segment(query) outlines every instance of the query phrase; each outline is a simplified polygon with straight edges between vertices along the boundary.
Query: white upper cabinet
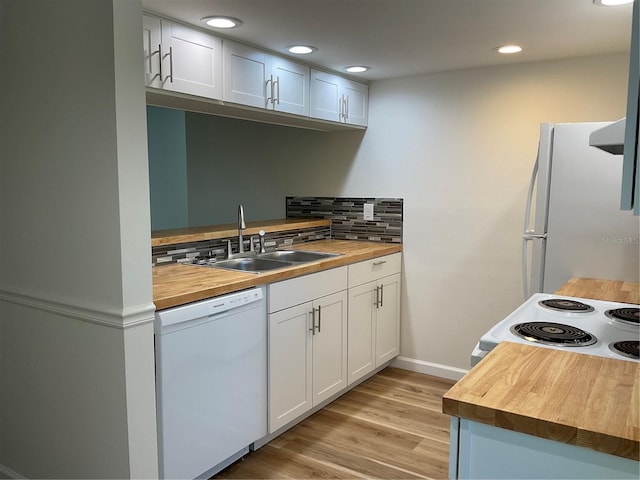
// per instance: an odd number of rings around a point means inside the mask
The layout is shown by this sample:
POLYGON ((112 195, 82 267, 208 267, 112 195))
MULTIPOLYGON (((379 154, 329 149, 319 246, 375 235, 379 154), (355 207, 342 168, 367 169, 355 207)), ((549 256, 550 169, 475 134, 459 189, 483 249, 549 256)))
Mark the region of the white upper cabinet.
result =
POLYGON ((310 100, 310 116, 315 118, 362 126, 367 126, 368 104, 368 86, 336 75, 311 69, 310 100))
POLYGON ((309 77, 310 71, 309 67, 296 63, 280 57, 271 56, 271 71, 270 84, 273 89, 272 94, 272 106, 274 110, 300 115, 309 116, 309 77))
POLYGON ((218 99, 222 98, 222 39, 209 34, 168 20, 143 15, 143 46, 145 53, 145 79, 148 86, 209 98, 218 99))
POLYGON ((223 46, 224 100, 244 105, 301 115, 308 116, 309 112, 309 68, 282 58, 271 55, 265 52, 248 46, 225 40, 223 46))
POLYGON ((340 130, 367 126, 368 104, 368 86, 337 75, 313 70, 308 66, 254 47, 217 37, 203 30, 146 13, 143 17, 144 74, 148 103, 155 105, 183 108, 204 113, 225 114, 233 111, 233 116, 270 123, 272 117, 274 123, 331 130, 340 130), (218 102, 207 102, 178 95, 167 95, 167 91, 207 98, 218 102), (237 107, 240 105, 293 115, 278 115, 237 107))
POLYGON ((143 15, 143 40, 144 62, 145 85, 158 88, 161 88, 162 84, 160 72, 160 66, 161 60, 160 56, 161 48, 161 32, 160 19, 146 15, 143 15))

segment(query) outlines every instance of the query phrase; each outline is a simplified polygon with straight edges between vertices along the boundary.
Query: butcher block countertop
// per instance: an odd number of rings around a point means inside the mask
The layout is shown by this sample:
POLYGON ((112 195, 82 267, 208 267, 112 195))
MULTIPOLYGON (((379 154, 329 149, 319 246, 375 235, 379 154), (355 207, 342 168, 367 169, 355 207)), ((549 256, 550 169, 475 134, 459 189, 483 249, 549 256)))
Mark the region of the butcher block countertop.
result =
POLYGON ((451 415, 506 429, 583 447, 634 460, 639 460, 640 428, 640 363, 582 354, 509 342, 502 342, 443 396, 443 412, 451 415))
POLYGON ((554 293, 560 295, 569 296, 635 304, 640 304, 640 283, 604 280, 588 278, 572 278, 554 293))
MULTIPOLYGON (((238 232, 237 223, 220 225, 153 231, 151 241, 152 247, 166 245, 232 237, 236 236, 238 232)), ((267 233, 327 226, 331 226, 331 219, 286 218, 286 219, 271 220, 256 222, 246 222, 246 228, 242 232, 246 236, 256 235, 261 229, 267 233)))
POLYGON ((264 284, 271 283, 302 275, 308 274, 402 251, 401 244, 340 240, 319 240, 291 247, 291 249, 335 253, 342 255, 325 259, 314 262, 266 272, 258 274, 207 267, 177 264, 156 266, 152 268, 153 296, 156 309, 160 310, 264 284))

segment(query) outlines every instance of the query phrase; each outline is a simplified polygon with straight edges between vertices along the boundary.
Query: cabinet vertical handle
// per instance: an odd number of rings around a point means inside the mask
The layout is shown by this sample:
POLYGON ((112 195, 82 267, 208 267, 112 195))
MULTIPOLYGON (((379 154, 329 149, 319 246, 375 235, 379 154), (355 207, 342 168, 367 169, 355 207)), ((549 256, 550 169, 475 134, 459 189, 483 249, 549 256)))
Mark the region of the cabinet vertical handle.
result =
POLYGON ((310 311, 311 317, 311 328, 308 330, 312 332, 312 335, 315 335, 315 310, 313 307, 311 313, 310 311))
POLYGON ((384 295, 383 291, 384 285, 380 285, 380 307, 383 307, 383 295, 384 295))
POLYGON ((160 82, 164 81, 163 80, 162 67, 162 45, 160 44, 158 44, 158 48, 159 66, 159 72, 160 82))
POLYGON ((269 79, 265 82, 265 95, 266 99, 265 102, 265 108, 268 108, 268 104, 273 102, 273 76, 271 75, 269 79), (268 86, 271 85, 270 87, 268 86))
POLYGON ((349 96, 344 96, 345 108, 345 116, 344 114, 345 122, 349 117, 349 96))
POLYGON ((321 331, 321 306, 318 306, 318 325, 317 330, 318 328, 318 333, 322 332, 321 331))
POLYGON ((377 308, 379 308, 379 288, 377 285, 375 288, 375 295, 374 306, 377 308))
POLYGON ((280 104, 280 80, 278 75, 274 84, 276 87, 276 93, 274 96, 274 103, 280 104))
POLYGON ((173 58, 172 47, 169 48, 170 71, 169 78, 170 78, 170 82, 173 83, 173 58))

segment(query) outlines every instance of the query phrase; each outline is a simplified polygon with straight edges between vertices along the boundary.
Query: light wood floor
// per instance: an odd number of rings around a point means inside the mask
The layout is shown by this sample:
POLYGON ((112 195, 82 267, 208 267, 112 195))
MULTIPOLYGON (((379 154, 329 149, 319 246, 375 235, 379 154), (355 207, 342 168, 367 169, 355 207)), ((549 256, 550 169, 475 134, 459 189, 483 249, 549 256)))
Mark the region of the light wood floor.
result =
POLYGON ((404 479, 419 478, 446 479, 448 471, 449 417, 441 413, 441 397, 455 382, 395 368, 387 368, 261 448, 214 477, 222 479, 262 479, 359 478, 404 479))

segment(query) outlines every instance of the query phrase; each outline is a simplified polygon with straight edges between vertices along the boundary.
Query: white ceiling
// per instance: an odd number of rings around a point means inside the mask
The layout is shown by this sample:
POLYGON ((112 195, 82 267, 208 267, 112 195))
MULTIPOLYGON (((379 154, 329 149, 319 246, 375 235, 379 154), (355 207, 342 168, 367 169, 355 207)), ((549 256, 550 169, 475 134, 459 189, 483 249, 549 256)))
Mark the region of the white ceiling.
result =
POLYGON ((319 48, 317 52, 303 57, 304 61, 336 71, 348 65, 363 64, 371 66, 372 70, 359 76, 371 80, 456 69, 629 51, 632 5, 613 7, 595 6, 591 0, 142 0, 144 9, 212 30, 200 21, 202 17, 221 14, 239 18, 244 22, 239 28, 217 32, 222 35, 282 53, 291 44, 310 44, 319 48), (524 47, 524 52, 511 56, 499 55, 491 49, 506 43, 518 43, 524 47))

